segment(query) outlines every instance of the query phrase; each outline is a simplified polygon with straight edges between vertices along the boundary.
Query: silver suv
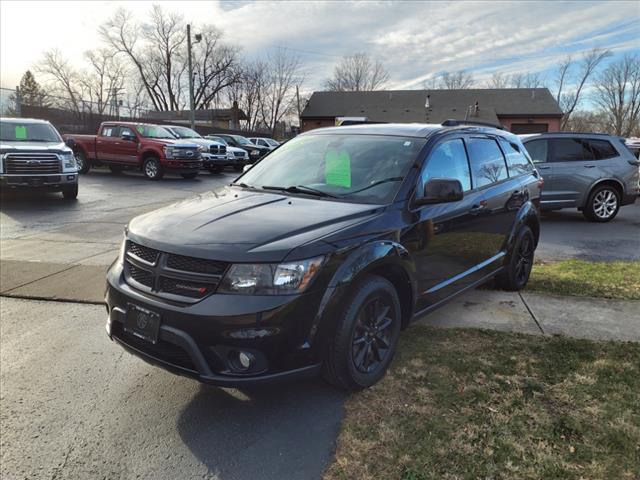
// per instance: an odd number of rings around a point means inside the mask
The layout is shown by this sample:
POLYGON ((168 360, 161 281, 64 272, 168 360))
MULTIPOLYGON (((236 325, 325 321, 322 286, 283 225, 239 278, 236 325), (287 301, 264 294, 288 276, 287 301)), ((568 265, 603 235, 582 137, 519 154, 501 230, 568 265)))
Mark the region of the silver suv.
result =
POLYGON ((578 208, 590 221, 605 222, 613 220, 621 206, 633 204, 640 193, 639 189, 640 162, 625 145, 625 140, 619 137, 601 134, 583 134, 568 132, 558 132, 536 135, 522 135, 521 139, 545 181, 541 199, 541 209, 546 210, 555 210, 565 208, 578 208))

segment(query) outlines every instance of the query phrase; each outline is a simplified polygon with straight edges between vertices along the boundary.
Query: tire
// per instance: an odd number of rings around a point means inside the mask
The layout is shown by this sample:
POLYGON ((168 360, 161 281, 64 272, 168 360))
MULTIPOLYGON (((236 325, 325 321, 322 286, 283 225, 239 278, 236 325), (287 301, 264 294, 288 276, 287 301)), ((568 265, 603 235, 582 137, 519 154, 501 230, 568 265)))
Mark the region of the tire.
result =
POLYGON ((144 162, 142 169, 143 173, 147 179, 156 181, 162 179, 164 175, 164 170, 161 164, 159 159, 156 157, 147 157, 144 162))
POLYGON ((620 194, 612 185, 603 185, 593 189, 588 198, 587 203, 583 210, 583 215, 590 221, 603 223, 613 220, 616 216, 620 207, 620 194))
POLYGON ((91 164, 84 153, 80 150, 75 151, 75 158, 79 174, 84 174, 88 173, 91 167, 91 164))
POLYGON ((336 325, 335 332, 329 342, 323 365, 323 375, 327 381, 340 388, 352 391, 364 389, 378 382, 384 375, 394 356, 401 327, 401 310, 398 295, 393 285, 385 279, 377 276, 368 275, 360 280, 355 286, 336 325))
POLYGON ((535 240, 532 230, 527 226, 523 226, 518 231, 511 251, 508 255, 504 265, 504 270, 500 273, 496 279, 499 287, 505 290, 512 291, 519 291, 525 287, 529 279, 534 260, 535 244, 535 240))
POLYGON ((78 193, 78 184, 76 184, 70 187, 66 187, 62 192, 63 196, 65 200, 69 201, 77 199, 78 193))
POLYGON ((121 174, 123 171, 124 169, 125 168, 119 165, 110 165, 109 167, 110 171, 114 174, 121 174))
POLYGON ((182 173, 181 176, 185 179, 194 179, 197 177, 198 173, 199 172, 194 172, 190 173, 182 173))

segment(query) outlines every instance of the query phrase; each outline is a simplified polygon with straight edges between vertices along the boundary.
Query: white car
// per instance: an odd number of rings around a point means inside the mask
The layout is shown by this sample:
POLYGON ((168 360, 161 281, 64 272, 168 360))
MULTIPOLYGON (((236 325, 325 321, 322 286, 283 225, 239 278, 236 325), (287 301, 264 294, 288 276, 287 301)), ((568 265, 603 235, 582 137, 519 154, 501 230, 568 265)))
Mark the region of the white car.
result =
POLYGON ((255 145, 265 147, 270 149, 268 150, 272 150, 274 149, 280 145, 280 143, 275 140, 270 138, 256 137, 249 137, 248 140, 255 145))
POLYGON ((228 165, 233 166, 234 170, 238 171, 242 171, 244 166, 249 163, 249 155, 247 151, 243 149, 236 147, 230 146, 223 138, 213 135, 207 135, 205 138, 225 145, 227 153, 227 157, 228 165))

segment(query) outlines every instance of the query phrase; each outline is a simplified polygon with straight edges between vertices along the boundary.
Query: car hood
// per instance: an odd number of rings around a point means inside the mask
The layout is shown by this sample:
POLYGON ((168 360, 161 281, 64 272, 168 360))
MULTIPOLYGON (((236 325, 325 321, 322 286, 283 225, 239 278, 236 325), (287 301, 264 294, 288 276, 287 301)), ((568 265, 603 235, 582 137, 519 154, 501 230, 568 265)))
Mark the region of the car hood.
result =
POLYGON ((221 143, 203 138, 189 138, 187 139, 180 139, 180 141, 188 142, 190 143, 199 145, 209 147, 213 145, 222 145, 221 143))
POLYGON ((146 141, 151 141, 156 142, 163 145, 178 145, 186 147, 190 147, 197 148, 200 144, 195 142, 190 139, 163 139, 155 138, 151 139, 149 138, 145 138, 146 141))
POLYGON ((45 153, 49 152, 54 153, 67 152, 71 152, 71 151, 64 142, 53 142, 49 143, 41 142, 20 142, 4 141, 4 140, 0 142, 0 152, 4 153, 9 152, 19 152, 23 151, 28 152, 40 152, 45 153))
POLYGON ((227 147, 227 152, 241 152, 245 153, 248 152, 244 149, 236 147, 228 146, 227 147))
POLYGON ((178 254, 234 262, 281 262, 295 249, 298 256, 324 253, 334 247, 320 240, 352 225, 365 221, 381 212, 381 206, 340 202, 246 190, 234 187, 227 187, 221 191, 208 193, 134 218, 128 226, 128 236, 133 240, 149 247, 178 254))

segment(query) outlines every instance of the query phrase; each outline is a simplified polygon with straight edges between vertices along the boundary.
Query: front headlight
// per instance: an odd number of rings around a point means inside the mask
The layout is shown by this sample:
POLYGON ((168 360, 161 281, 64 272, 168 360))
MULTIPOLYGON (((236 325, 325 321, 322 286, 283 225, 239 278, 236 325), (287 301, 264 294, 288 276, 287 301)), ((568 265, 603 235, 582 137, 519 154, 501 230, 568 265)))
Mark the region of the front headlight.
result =
POLYGON ((208 150, 205 146, 201 145, 199 146, 198 146, 197 150, 202 153, 203 152, 207 152, 208 150))
POLYGON ((65 170, 69 170, 69 169, 73 170, 77 169, 77 166, 74 154, 71 152, 65 152, 61 154, 59 154, 60 159, 63 161, 63 165, 65 170))
POLYGON ((218 293, 228 293, 254 295, 276 295, 301 293, 308 287, 323 263, 325 257, 316 257, 311 259, 279 264, 234 264, 229 268, 218 289, 218 293))
POLYGON ((164 150, 165 157, 169 159, 174 157, 174 147, 172 146, 166 146, 162 149, 164 150))
POLYGON ((260 153, 260 151, 258 150, 252 150, 250 153, 251 156, 258 156, 260 153))

